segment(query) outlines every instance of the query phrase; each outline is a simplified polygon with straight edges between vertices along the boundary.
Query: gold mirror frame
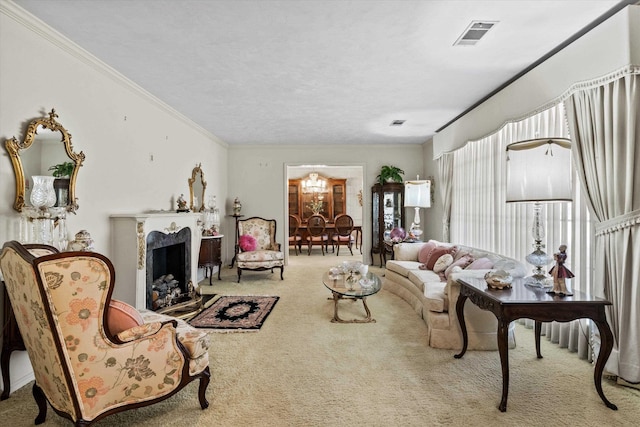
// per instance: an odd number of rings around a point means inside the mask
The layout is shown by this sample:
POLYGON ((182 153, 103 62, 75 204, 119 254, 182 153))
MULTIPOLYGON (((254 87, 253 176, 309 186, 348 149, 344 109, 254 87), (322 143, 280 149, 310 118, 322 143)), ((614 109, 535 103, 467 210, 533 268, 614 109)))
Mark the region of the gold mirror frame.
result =
POLYGON ((188 180, 190 193, 190 209, 194 212, 203 212, 205 208, 205 204, 204 200, 205 196, 205 192, 207 184, 204 178, 200 163, 193 169, 192 173, 192 177, 188 180), (194 200, 194 196, 199 198, 199 202, 198 206, 195 205, 194 200), (194 188, 195 187, 202 186, 201 193, 199 196, 196 192, 199 188, 194 188), (199 183, 197 180, 199 175, 199 183))
POLYGON ((14 137, 5 141, 5 146, 9 154, 14 170, 16 182, 16 195, 14 205, 14 209, 20 213, 25 205, 25 175, 20 155, 21 150, 25 150, 32 146, 34 142, 39 128, 47 129, 53 132, 60 132, 62 136, 61 141, 64 145, 65 152, 74 165, 73 171, 70 177, 69 191, 68 196, 67 211, 74 213, 78 208, 77 199, 75 196, 75 186, 78 172, 83 163, 85 156, 83 152, 77 153, 73 151, 73 146, 71 142, 71 134, 55 119, 59 116, 55 113, 55 109, 52 109, 48 116, 32 120, 29 124, 23 142, 14 137))

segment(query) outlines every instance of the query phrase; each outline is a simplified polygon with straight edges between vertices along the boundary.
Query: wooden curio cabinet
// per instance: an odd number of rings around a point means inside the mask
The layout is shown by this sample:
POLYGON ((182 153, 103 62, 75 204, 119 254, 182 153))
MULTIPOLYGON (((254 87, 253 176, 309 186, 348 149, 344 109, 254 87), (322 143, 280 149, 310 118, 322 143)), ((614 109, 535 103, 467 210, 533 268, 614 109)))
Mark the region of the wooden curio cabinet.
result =
POLYGON ((382 268, 388 249, 392 245, 385 245, 385 240, 389 241, 391 230, 396 227, 400 227, 405 228, 404 201, 404 183, 387 183, 383 184, 377 183, 372 188, 372 241, 371 256, 373 261, 373 254, 379 254, 382 268))
POLYGON ((304 223, 313 213, 311 205, 314 200, 322 205, 319 213, 331 223, 337 215, 346 213, 346 179, 337 179, 320 177, 327 181, 327 192, 319 194, 305 193, 302 190, 302 179, 290 179, 288 182, 288 198, 289 214, 293 214, 298 215, 304 223))

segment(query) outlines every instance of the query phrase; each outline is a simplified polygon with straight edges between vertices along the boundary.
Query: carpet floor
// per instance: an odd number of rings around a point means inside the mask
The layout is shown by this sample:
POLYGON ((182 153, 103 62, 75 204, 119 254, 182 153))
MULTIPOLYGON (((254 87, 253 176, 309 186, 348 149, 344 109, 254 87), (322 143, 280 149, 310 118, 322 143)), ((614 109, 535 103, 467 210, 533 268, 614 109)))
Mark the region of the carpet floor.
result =
MULTIPOLYGON (((320 279, 323 271, 341 261, 355 258, 343 254, 322 256, 319 251, 311 256, 291 254, 290 263, 284 270, 285 281, 281 281, 278 274, 243 272, 241 284, 236 283, 236 270, 223 267, 223 281, 216 281, 208 292, 220 295, 279 295, 280 300, 259 333, 221 334, 212 332, 210 353, 211 381, 207 395, 211 406, 206 410, 199 410, 196 382, 169 399, 156 405, 111 416, 95 425, 102 426, 439 426, 477 425, 482 426, 625 426, 636 425, 640 417, 640 391, 603 380, 604 394, 620 408, 616 412, 605 407, 593 386, 593 366, 542 338, 543 359, 536 359, 532 331, 520 326, 516 329, 517 348, 510 351, 510 382, 508 410, 502 414, 497 408, 501 394, 501 373, 498 352, 470 351, 460 360, 453 359, 455 351, 434 349, 426 346, 426 326, 403 300, 383 290, 367 300, 376 324, 332 324, 333 302, 320 279)), ((37 410, 31 394, 31 385, 26 385, 0 404, 0 419, 5 426, 32 426, 37 410)), ((340 315, 344 318, 365 316, 361 302, 340 301, 340 315)), ((71 425, 50 410, 44 426, 64 426, 71 425)), ((371 271, 382 275, 383 270, 371 266, 371 271)))

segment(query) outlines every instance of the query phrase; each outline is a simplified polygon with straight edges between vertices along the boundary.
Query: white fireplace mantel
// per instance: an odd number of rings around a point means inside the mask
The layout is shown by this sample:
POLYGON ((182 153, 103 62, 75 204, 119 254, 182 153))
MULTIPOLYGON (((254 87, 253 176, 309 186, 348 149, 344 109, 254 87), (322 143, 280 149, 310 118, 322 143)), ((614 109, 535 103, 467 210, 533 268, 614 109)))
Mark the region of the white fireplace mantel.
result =
POLYGON ((198 286, 197 267, 201 236, 201 231, 198 223, 202 216, 197 213, 179 213, 162 211, 136 214, 115 214, 110 216, 112 227, 111 245, 112 249, 112 259, 116 273, 116 280, 113 294, 113 298, 129 303, 138 309, 144 309, 146 305, 146 249, 147 236, 154 231, 161 232, 166 234, 175 233, 187 227, 191 230, 191 246, 190 250, 191 262, 191 281, 194 287, 198 286))

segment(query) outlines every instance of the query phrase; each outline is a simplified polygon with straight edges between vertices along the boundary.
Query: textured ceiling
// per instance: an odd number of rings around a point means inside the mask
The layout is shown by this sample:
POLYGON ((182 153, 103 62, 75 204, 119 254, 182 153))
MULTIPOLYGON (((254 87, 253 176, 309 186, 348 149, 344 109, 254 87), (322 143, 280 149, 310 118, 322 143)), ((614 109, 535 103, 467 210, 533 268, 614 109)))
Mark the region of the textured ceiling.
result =
POLYGON ((613 0, 455 1, 378 1, 162 0, 16 0, 18 4, 134 82, 230 145, 241 144, 415 144, 425 142, 441 127, 619 3, 613 0), (499 22, 475 47, 452 46, 473 19, 499 22), (407 120, 403 126, 390 126, 392 120, 407 120))

